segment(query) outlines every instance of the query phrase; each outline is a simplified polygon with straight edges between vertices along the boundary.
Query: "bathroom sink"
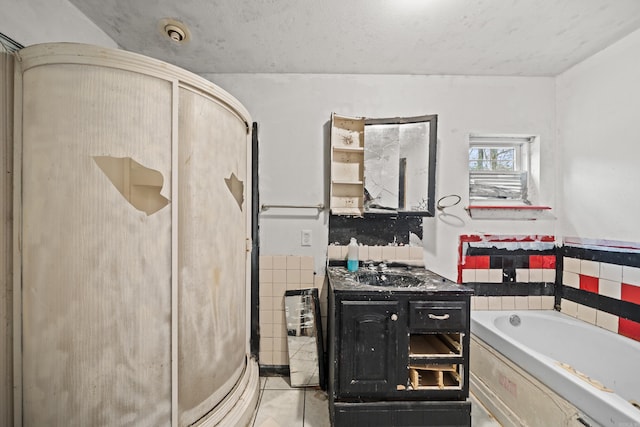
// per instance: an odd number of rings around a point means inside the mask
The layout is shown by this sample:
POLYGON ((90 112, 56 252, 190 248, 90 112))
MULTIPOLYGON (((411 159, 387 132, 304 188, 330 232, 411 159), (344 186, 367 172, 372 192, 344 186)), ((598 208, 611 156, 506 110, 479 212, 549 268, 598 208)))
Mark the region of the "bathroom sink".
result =
POLYGON ((418 286, 422 284, 423 280, 410 274, 403 273, 382 271, 383 272, 373 271, 361 271, 354 274, 357 282, 371 286, 390 287, 407 287, 418 286))

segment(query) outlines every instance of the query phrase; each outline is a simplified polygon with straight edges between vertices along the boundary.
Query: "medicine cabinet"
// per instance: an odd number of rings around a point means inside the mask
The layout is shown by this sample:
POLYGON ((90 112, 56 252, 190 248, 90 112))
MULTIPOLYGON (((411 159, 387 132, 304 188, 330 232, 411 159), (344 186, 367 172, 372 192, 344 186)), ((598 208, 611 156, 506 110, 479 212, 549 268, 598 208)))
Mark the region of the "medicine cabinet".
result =
POLYGON ((434 211, 436 150, 437 140, 437 115, 428 115, 412 117, 380 118, 348 117, 333 113, 331 123, 331 213, 335 215, 363 216, 365 214, 434 216, 434 211))

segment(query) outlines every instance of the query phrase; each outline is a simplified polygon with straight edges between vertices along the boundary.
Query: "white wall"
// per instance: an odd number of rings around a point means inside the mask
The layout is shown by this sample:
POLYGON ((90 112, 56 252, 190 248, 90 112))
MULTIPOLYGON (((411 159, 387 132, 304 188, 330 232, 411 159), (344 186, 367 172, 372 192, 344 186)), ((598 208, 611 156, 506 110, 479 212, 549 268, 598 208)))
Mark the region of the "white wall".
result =
MULTIPOLYGON (((459 235, 478 232, 516 234, 555 234, 555 221, 472 221, 462 208, 468 205, 467 162, 469 132, 476 132, 540 134, 541 138, 542 174, 540 203, 555 206, 555 99, 553 78, 374 75, 210 74, 204 76, 231 93, 245 105, 260 128, 260 148, 259 171, 261 204, 313 204, 325 201, 328 178, 325 129, 332 112, 348 115, 375 117, 430 114, 439 114, 436 197, 454 193, 462 196, 463 200, 457 207, 447 210, 452 216, 425 220, 425 255, 428 268, 453 279, 457 276, 457 247, 459 235)), ((328 236, 326 212, 316 216, 314 211, 275 210, 261 216, 261 254, 266 255, 313 255, 316 260, 316 271, 322 272, 328 236), (301 229, 311 229, 313 233, 313 247, 300 247, 301 229)))
POLYGON ((640 29, 557 77, 557 119, 560 160, 558 165, 561 172, 561 232, 563 236, 593 239, 605 239, 640 242, 640 230, 638 216, 640 209, 640 102, 640 29))
POLYGON ((105 47, 117 47, 117 44, 74 6, 66 0, 3 0, 0 9, 0 31, 22 45, 27 46, 38 43, 53 42, 75 42, 93 44, 105 47))

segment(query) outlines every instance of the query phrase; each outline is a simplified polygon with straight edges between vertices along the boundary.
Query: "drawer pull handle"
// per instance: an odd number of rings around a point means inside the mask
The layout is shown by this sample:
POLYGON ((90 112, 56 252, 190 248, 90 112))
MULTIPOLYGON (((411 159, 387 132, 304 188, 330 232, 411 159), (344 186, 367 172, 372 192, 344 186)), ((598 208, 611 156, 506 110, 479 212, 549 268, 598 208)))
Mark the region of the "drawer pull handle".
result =
POLYGON ((449 319, 450 315, 449 314, 437 315, 430 313, 429 312, 428 316, 430 319, 439 320, 445 320, 449 319))
POLYGON ((393 321, 397 321, 398 318, 397 313, 396 315, 395 313, 391 315, 391 320, 393 321))

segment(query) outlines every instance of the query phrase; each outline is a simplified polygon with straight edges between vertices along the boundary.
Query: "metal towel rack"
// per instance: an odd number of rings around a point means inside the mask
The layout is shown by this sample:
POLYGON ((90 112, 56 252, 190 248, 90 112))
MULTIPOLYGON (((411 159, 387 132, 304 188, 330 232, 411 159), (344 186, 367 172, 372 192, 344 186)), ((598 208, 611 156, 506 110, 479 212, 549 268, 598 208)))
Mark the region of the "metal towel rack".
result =
POLYGON ((269 209, 275 208, 288 209, 317 209, 320 213, 324 208, 324 203, 313 205, 297 205, 275 204, 261 204, 261 211, 265 211, 269 209))

